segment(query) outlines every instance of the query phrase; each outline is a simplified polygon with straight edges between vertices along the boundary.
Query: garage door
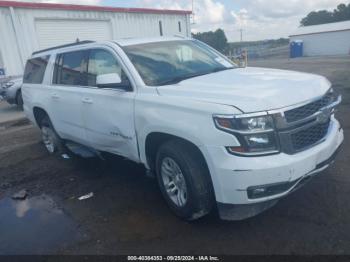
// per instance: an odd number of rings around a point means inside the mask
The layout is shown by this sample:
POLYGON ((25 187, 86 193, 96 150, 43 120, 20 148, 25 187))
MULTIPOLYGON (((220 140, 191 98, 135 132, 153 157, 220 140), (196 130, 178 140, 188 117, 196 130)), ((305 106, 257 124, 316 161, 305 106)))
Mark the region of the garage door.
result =
POLYGON ((81 20, 73 20, 51 19, 45 20, 36 20, 36 28, 38 40, 41 49, 47 48, 59 45, 75 42, 79 39, 80 41, 87 40, 93 40, 98 41, 112 39, 111 26, 109 21, 81 20))

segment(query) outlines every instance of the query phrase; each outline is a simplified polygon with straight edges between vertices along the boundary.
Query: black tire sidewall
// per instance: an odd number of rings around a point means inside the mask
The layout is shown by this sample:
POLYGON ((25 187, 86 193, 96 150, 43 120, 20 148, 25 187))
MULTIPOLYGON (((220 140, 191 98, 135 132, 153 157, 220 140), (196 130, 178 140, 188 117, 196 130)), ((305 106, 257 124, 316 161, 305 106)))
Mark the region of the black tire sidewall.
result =
POLYGON ((200 166, 196 163, 191 162, 190 157, 188 157, 188 152, 181 150, 177 150, 171 146, 165 145, 161 146, 158 152, 156 160, 156 166, 157 180, 162 194, 168 205, 174 213, 178 216, 187 220, 193 220, 193 216, 195 213, 200 211, 199 197, 196 191, 196 187, 193 180, 191 172, 199 172, 203 171, 200 166), (161 166, 162 162, 165 157, 168 157, 174 160, 180 168, 184 177, 186 182, 187 192, 187 200, 186 204, 182 207, 177 206, 170 198, 166 192, 165 188, 161 174, 161 166))
POLYGON ((23 99, 22 94, 20 89, 17 93, 16 98, 16 102, 19 107, 23 108, 23 99))

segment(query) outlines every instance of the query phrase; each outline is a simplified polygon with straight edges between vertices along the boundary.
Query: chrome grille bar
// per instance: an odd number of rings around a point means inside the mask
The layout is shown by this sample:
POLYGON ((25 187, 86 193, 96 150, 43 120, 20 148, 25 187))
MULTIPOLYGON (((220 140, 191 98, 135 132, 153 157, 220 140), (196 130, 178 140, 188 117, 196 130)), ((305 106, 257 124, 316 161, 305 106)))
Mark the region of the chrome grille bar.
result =
POLYGON ((302 105, 298 107, 290 108, 284 110, 275 110, 268 113, 273 114, 281 147, 281 151, 288 154, 293 154, 305 150, 322 142, 323 142, 328 131, 331 117, 334 113, 336 107, 341 103, 342 99, 340 95, 334 101, 329 97, 330 93, 328 91, 327 94, 315 101, 312 101, 307 104, 302 105), (296 119, 295 117, 293 122, 290 122, 291 118, 286 117, 286 112, 300 112, 296 115, 300 116, 302 115, 306 117, 296 119), (299 113, 306 108, 309 110, 305 113, 299 113), (317 112, 313 110, 317 107, 317 112))

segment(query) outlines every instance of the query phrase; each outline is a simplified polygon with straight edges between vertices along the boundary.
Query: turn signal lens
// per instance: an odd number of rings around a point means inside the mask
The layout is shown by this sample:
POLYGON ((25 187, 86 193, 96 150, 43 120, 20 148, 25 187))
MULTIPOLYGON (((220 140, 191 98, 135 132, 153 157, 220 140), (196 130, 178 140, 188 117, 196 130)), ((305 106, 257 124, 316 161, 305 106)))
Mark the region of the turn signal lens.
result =
POLYGON ((227 147, 227 149, 233 153, 237 152, 238 153, 243 153, 247 151, 242 147, 227 147))
POLYGON ((232 127, 231 119, 221 118, 217 118, 216 120, 218 125, 224 128, 231 129, 232 127))

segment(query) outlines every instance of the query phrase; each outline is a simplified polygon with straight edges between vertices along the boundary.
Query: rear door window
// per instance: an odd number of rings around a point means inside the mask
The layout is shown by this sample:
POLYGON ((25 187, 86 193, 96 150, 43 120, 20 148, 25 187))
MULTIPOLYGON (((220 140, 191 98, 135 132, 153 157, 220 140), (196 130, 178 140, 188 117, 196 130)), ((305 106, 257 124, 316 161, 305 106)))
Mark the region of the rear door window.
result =
POLYGON ((53 80, 54 84, 76 86, 87 86, 87 51, 75 51, 61 54, 60 53, 57 57, 54 72, 54 78, 53 80))
POLYGON ((45 72, 50 56, 48 55, 49 56, 45 56, 29 59, 26 64, 23 79, 23 83, 37 84, 41 84, 43 80, 45 72))

